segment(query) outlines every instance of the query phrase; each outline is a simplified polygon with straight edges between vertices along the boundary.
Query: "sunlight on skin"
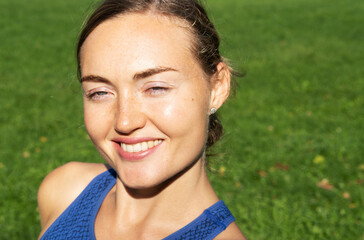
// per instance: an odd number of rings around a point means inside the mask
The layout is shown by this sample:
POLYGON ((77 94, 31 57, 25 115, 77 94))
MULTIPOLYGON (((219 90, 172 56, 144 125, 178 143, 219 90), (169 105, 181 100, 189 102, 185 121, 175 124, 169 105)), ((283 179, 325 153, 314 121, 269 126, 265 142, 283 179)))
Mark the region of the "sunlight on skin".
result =
POLYGON ((116 169, 123 183, 131 187, 144 187, 157 185, 189 166, 201 154, 206 136, 207 120, 208 112, 212 105, 219 107, 226 97, 214 98, 208 90, 208 85, 202 70, 189 49, 189 37, 184 29, 168 21, 163 17, 133 14, 106 21, 96 28, 86 40, 82 48, 81 61, 82 76, 96 75, 108 80, 110 83, 89 81, 83 81, 82 85, 85 93, 99 91, 106 92, 102 97, 90 99, 85 97, 84 103, 85 123, 91 138, 101 153, 112 167, 116 169), (113 141, 120 135, 132 139, 161 139, 162 143, 157 147, 155 151, 138 162, 126 160, 117 155, 113 141), (135 74, 151 69, 162 67, 175 70, 166 71, 135 80, 135 74), (108 41, 107 47, 103 44, 108 41))

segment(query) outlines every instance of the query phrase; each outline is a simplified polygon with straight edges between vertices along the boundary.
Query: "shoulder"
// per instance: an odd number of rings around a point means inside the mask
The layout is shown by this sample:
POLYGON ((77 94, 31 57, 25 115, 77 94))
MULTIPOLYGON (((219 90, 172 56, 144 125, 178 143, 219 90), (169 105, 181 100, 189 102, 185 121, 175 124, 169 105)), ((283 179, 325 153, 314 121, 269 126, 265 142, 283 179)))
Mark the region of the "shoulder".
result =
POLYGON ((102 164, 75 162, 70 162, 52 171, 45 177, 40 186, 38 192, 38 206, 41 220, 42 232, 51 225, 54 221, 77 197, 93 179, 95 177, 109 168, 106 165, 102 164))
POLYGON ((215 240, 246 240, 246 239, 236 223, 234 222, 232 222, 228 227, 215 238, 215 240))

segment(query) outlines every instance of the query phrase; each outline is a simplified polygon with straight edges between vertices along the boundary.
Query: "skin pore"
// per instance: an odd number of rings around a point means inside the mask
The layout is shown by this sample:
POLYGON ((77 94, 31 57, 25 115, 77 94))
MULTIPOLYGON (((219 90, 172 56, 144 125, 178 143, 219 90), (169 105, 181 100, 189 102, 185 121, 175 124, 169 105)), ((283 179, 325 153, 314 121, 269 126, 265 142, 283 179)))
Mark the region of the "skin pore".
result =
MULTIPOLYGON (((230 83, 230 74, 227 66, 222 63, 218 65, 218 71, 210 83, 191 50, 192 37, 182 21, 152 13, 123 15, 103 22, 88 36, 81 49, 81 79, 84 98, 84 115, 85 125, 91 139, 100 153, 106 161, 118 174, 116 185, 108 194, 102 204, 95 221, 95 235, 97 239, 113 239, 125 237, 129 239, 161 239, 181 228, 200 215, 202 211, 219 201, 208 180, 204 165, 204 146, 206 142, 209 112, 212 107, 219 108, 229 95, 230 83)), ((232 223, 219 237, 229 239, 244 239, 236 224, 232 223)), ((55 220, 64 206, 50 214, 43 206, 43 231, 55 220)), ((105 170, 105 166, 101 164, 91 167, 95 176, 105 170)), ((72 171, 81 171, 86 166, 76 165, 72 171)), ((88 175, 81 185, 85 185, 92 178, 88 175)), ((80 192, 70 187, 64 191, 80 192)), ((77 193, 72 193, 68 205, 77 193)))

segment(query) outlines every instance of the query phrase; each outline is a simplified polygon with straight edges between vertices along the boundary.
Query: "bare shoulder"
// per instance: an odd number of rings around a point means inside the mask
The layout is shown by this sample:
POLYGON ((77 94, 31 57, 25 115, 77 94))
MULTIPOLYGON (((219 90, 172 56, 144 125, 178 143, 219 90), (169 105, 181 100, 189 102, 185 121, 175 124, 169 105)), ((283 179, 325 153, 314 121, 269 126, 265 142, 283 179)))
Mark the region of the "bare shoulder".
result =
POLYGON ((246 240, 245 236, 243 234, 235 222, 232 222, 226 229, 226 230, 219 234, 215 239, 218 240, 246 240))
POLYGON ((51 172, 45 177, 40 186, 38 192, 38 206, 41 220, 42 230, 42 234, 54 221, 77 197, 92 180, 94 177, 107 170, 107 166, 103 164, 87 163, 75 162, 71 162, 59 167, 51 172))

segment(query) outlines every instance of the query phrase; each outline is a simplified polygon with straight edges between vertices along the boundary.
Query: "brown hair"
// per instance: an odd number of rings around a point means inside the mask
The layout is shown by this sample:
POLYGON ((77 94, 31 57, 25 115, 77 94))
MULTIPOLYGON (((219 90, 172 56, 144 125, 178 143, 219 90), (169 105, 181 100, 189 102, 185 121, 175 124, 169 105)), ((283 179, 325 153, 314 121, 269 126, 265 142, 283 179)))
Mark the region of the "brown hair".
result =
MULTIPOLYGON (((219 52, 219 48, 220 42, 219 37, 212 23, 209 19, 206 12, 198 0, 104 0, 101 4, 93 13, 89 18, 84 26, 79 38, 77 49, 78 73, 79 77, 81 76, 80 61, 80 54, 81 48, 84 42, 89 35, 98 25, 107 20, 122 14, 131 13, 143 13, 149 11, 153 11, 160 14, 177 18, 183 20, 190 27, 194 40, 192 50, 205 73, 209 78, 216 73, 218 64, 225 61, 219 52)), ((210 147, 220 139, 223 133, 223 128, 216 114, 210 114, 208 130, 208 138, 206 144, 206 148, 210 147)))

